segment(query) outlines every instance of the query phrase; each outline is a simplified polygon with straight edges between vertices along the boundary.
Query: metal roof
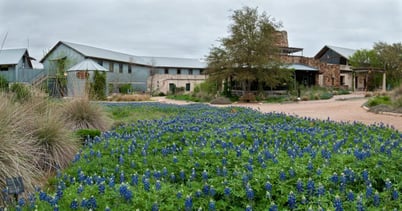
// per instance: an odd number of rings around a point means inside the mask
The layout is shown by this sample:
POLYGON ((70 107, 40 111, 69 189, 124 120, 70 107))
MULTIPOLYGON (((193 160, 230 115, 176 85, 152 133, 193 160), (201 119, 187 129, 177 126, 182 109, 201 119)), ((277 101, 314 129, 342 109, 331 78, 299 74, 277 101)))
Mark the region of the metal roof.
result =
POLYGON ((287 67, 287 68, 296 70, 307 71, 318 71, 318 69, 313 67, 301 64, 295 63, 291 64, 290 63, 287 67))
POLYGON ((354 54, 357 50, 353 49, 345 48, 341 47, 331 46, 327 45, 327 47, 331 49, 347 59, 354 54))
POLYGON ((78 71, 108 71, 107 69, 93 61, 94 60, 88 59, 86 59, 81 62, 75 65, 66 71, 69 71, 67 72, 78 71))
MULTIPOLYGON (((195 68, 206 68, 207 64, 201 60, 188 58, 183 58, 161 57, 155 57, 137 56, 118 52, 100 48, 85 45, 63 41, 60 41, 54 48, 59 44, 63 44, 75 50, 79 53, 88 58, 93 58, 102 59, 121 62, 129 63, 133 63, 146 66, 165 67, 195 68)), ((46 56, 40 61, 43 62, 46 56)))
POLYGON ((333 46, 327 45, 326 45, 313 57, 316 59, 318 59, 322 57, 326 51, 330 50, 328 49, 332 50, 341 56, 347 59, 354 54, 357 50, 353 49, 346 48, 333 46))
POLYGON ((2 49, 4 50, 0 50, 0 65, 13 65, 18 64, 21 59, 27 51, 27 49, 2 49))

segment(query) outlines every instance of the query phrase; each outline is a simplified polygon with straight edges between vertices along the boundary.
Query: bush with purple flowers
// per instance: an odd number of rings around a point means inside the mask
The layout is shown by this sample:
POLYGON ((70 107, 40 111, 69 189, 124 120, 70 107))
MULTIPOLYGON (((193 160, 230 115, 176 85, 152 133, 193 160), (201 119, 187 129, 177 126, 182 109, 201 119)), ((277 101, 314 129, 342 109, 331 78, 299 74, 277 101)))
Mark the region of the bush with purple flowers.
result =
MULTIPOLYGON (((401 173, 397 165, 402 163, 402 134, 381 124, 368 126, 357 123, 336 123, 329 120, 324 121, 307 118, 298 118, 276 113, 263 114, 257 111, 241 108, 217 108, 201 104, 181 106, 153 103, 133 103, 126 106, 123 110, 132 109, 140 112, 149 109, 162 112, 167 111, 175 114, 158 119, 137 121, 121 125, 89 141, 77 155, 73 163, 56 178, 54 191, 41 191, 36 194, 35 206, 40 210, 51 210, 57 206, 61 210, 82 210, 89 209, 106 210, 191 210, 201 208, 206 210, 355 210, 402 209, 399 196, 402 190, 401 173)), ((120 109, 122 105, 110 105, 120 109)))

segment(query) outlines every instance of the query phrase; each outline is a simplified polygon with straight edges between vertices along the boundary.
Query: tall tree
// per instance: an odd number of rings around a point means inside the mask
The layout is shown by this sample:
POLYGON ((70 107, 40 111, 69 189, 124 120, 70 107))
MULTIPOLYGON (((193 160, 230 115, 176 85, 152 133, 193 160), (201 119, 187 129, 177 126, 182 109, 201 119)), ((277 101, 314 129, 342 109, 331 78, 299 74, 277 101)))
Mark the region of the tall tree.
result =
POLYGON ((401 84, 402 84, 402 43, 386 44, 388 43, 381 42, 377 42, 379 43, 375 43, 373 49, 378 55, 383 68, 386 70, 388 83, 392 85, 391 86, 395 87, 401 84))
POLYGON ((209 74, 209 80, 216 81, 219 85, 223 80, 232 79, 243 84, 243 90, 248 91, 250 90, 252 82, 257 82, 261 88, 264 84, 272 88, 277 86, 291 78, 292 73, 283 69, 283 65, 280 61, 279 46, 278 46, 280 37, 278 31, 281 26, 281 23, 275 23, 274 19, 266 15, 266 13, 259 14, 256 8, 245 7, 239 10, 235 10, 231 17, 233 22, 229 27, 229 36, 220 40, 220 46, 212 48, 207 58, 208 64, 207 74, 209 74))

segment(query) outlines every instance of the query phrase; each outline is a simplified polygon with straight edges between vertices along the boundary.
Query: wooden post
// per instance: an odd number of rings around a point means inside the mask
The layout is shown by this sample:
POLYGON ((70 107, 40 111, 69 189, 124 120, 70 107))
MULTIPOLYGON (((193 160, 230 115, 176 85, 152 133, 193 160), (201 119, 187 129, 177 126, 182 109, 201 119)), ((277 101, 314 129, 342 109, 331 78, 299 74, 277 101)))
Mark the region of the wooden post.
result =
POLYGON ((382 91, 385 92, 386 92, 386 73, 384 70, 383 75, 382 80, 383 78, 382 85, 382 91))

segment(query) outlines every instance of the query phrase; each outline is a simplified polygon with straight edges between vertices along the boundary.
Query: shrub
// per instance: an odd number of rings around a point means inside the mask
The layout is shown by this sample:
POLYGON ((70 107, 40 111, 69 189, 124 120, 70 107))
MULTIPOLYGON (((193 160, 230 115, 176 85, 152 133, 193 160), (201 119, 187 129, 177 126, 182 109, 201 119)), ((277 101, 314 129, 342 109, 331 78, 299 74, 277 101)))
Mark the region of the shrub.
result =
POLYGON ((119 87, 119 92, 123 94, 128 94, 132 92, 132 88, 133 89, 131 84, 124 84, 119 87))
POLYGON ((367 101, 367 106, 371 107, 379 105, 390 105, 391 103, 391 98, 388 96, 376 96, 376 97, 369 99, 368 103, 367 101))
POLYGON ((106 98, 106 73, 104 72, 95 71, 93 81, 91 84, 91 98, 97 100, 105 100, 106 98))
POLYGON ((8 90, 9 84, 7 80, 2 76, 0 74, 0 91, 4 91, 8 90))
POLYGON ((14 93, 14 100, 20 102, 26 101, 27 100, 31 98, 31 93, 27 86, 21 83, 13 83, 10 88, 10 91, 14 93))
POLYGON ((331 99, 333 96, 334 95, 328 92, 323 92, 325 93, 321 93, 319 97, 319 98, 324 100, 325 99, 331 99))
POLYGON ((66 103, 63 107, 61 111, 62 117, 67 124, 68 127, 74 131, 81 129, 97 129, 103 131, 107 130, 109 128, 110 124, 109 120, 104 112, 100 106, 92 103, 88 99, 82 98, 76 99, 66 103))
POLYGON ((229 98, 223 97, 219 97, 214 99, 209 103, 214 104, 222 104, 222 105, 226 104, 230 104, 232 103, 229 98))
POLYGON ((64 170, 72 160, 74 156, 77 152, 79 148, 78 139, 65 126, 64 122, 59 115, 51 111, 48 111, 47 115, 38 115, 35 122, 34 126, 33 135, 36 141, 36 146, 38 146, 40 151, 42 155, 38 161, 39 167, 46 172, 53 171, 60 168, 64 170))
POLYGON ((111 101, 149 101, 150 99, 150 95, 144 94, 113 94, 112 96, 108 97, 108 100, 111 101))
MULTIPOLYGON (((32 133, 26 129, 25 124, 30 118, 26 115, 29 111, 19 105, 13 104, 9 98, 2 94, 0 94, 0 190, 5 190, 5 185, 6 178, 21 176, 22 177, 26 193, 34 190, 34 186, 41 177, 41 173, 35 162, 36 161, 35 157, 40 154, 35 146, 34 140, 31 138, 32 133)), ((0 207, 4 206, 4 201, 7 194, 3 191, 0 191, 0 207)))
POLYGON ((74 133, 83 141, 84 141, 88 138, 92 138, 91 139, 97 136, 99 137, 101 135, 101 131, 96 129, 79 129, 81 130, 78 130, 74 133))

